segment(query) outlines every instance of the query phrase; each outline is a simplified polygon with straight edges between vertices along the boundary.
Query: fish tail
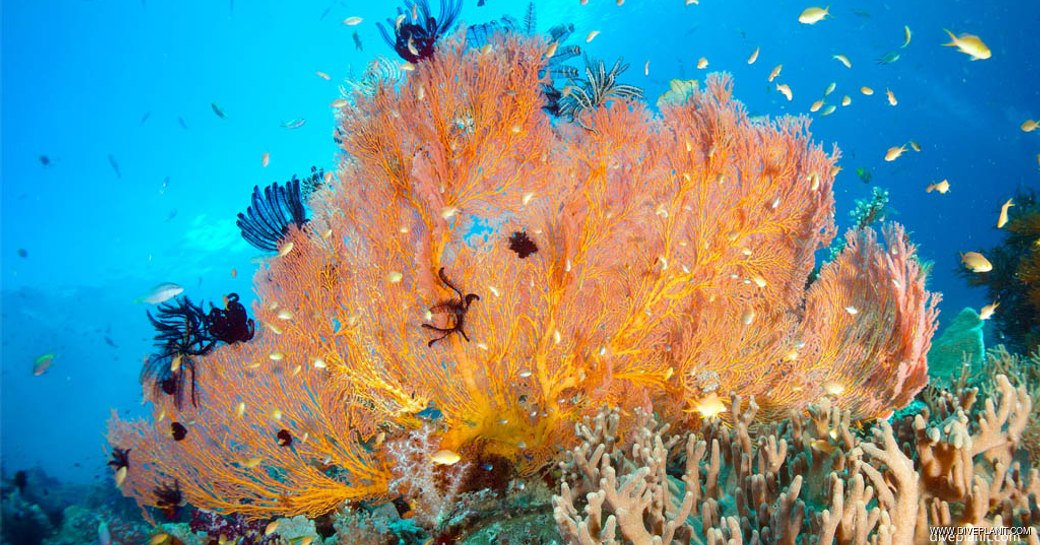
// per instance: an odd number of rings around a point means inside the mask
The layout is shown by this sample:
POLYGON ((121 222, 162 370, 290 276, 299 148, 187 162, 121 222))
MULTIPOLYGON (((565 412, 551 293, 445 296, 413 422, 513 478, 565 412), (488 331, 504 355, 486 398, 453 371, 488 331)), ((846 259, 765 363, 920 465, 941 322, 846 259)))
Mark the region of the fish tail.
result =
POLYGON ((943 44, 941 45, 948 46, 957 46, 958 44, 958 39, 956 35, 952 32, 949 30, 944 28, 943 30, 949 35, 951 39, 950 43, 943 44))

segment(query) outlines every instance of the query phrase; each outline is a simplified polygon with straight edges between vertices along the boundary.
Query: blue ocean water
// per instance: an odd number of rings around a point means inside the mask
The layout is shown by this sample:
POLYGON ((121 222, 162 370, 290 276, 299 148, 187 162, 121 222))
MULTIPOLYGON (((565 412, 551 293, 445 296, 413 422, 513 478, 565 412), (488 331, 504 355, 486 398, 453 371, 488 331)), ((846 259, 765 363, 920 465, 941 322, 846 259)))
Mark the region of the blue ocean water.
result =
MULTIPOLYGON (((235 290, 249 303, 256 251, 240 238, 234 216, 247 207, 251 188, 337 164, 330 102, 339 96, 338 85, 379 55, 394 55, 373 24, 393 15, 396 2, 72 0, 3 2, 2 45, 2 226, 0 230, 2 361, 2 462, 6 472, 37 465, 61 479, 82 482, 104 477, 103 426, 112 409, 131 414, 141 411, 138 375, 153 333, 138 299, 160 282, 177 282, 196 300, 216 301, 235 290), (45 353, 56 354, 51 369, 34 377, 33 360, 45 353), (358 27, 340 23, 350 15, 364 18, 358 27), (294 130, 280 126, 294 118, 307 122, 294 130)), ((813 138, 827 149, 837 143, 843 154, 836 190, 839 226, 849 226, 848 211, 877 185, 890 191, 891 218, 906 225, 924 258, 935 262, 929 287, 942 293, 944 323, 962 307, 989 304, 981 290, 969 290, 957 275, 958 253, 993 246, 1001 240, 995 224, 1000 205, 1020 188, 1040 188, 1040 131, 1025 134, 1018 125, 1040 117, 1039 3, 1034 1, 978 2, 843 2, 830 5, 832 17, 809 27, 796 19, 809 2, 709 0, 685 7, 683 1, 566 1, 535 1, 538 31, 566 21, 576 26, 574 39, 592 56, 609 60, 621 55, 632 65, 622 80, 644 87, 651 103, 673 78, 703 79, 708 71, 733 73, 736 97, 755 115, 805 114, 832 81, 837 85, 829 103, 846 94, 852 102, 826 117, 812 115, 813 138), (944 29, 979 35, 993 51, 992 59, 977 62, 949 47, 944 29), (778 63, 794 97, 789 103, 766 78, 778 63), (923 149, 885 163, 885 150, 912 139, 923 149), (923 188, 945 178, 951 183, 949 194, 926 193, 923 188), (875 63, 890 50, 901 54, 894 64, 875 63), (869 185, 856 176, 857 167, 872 171, 869 185), (884 100, 886 87, 899 98, 895 108, 884 100), (913 31, 911 43, 903 49, 905 25, 913 31), (593 29, 601 32, 589 45, 581 41, 593 29), (760 47, 757 63, 748 66, 747 57, 760 47), (831 57, 846 54, 851 70, 831 57), (876 91, 869 98, 858 91, 866 84, 876 91), (702 56, 710 62, 704 71, 695 67, 702 56)), ((508 14, 522 19, 527 2, 465 0, 461 19, 476 24, 508 14)))

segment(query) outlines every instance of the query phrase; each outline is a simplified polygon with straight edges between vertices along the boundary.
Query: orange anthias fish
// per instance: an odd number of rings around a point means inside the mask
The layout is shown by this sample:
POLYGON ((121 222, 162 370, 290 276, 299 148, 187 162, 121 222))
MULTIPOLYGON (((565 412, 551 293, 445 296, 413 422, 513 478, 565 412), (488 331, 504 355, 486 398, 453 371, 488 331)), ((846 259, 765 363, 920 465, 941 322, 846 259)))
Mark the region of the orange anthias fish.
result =
POLYGON ((798 20, 800 23, 810 25, 814 24, 826 18, 830 15, 828 6, 827 8, 811 7, 806 9, 799 15, 798 20))
POLYGON ((46 373, 51 366, 56 355, 52 353, 47 353, 36 358, 34 362, 33 371, 33 376, 40 376, 46 373))
POLYGON ((951 42, 942 45, 957 47, 959 51, 971 56, 971 60, 980 60, 989 59, 992 55, 991 51, 981 39, 975 35, 965 33, 958 36, 949 30, 944 29, 951 38, 951 42))
POLYGON ((905 144, 904 146, 892 147, 887 150, 884 159, 886 162, 890 162, 894 161, 900 157, 906 150, 905 144))
POLYGON ((774 79, 779 76, 782 71, 783 64, 780 64, 773 68, 768 78, 768 82, 773 82, 774 79))
POLYGON ((1009 220, 1008 215, 1008 209, 1013 206, 1015 206, 1012 201, 1012 199, 1008 199, 1002 206, 998 219, 997 224, 997 228, 1003 228, 1007 224, 1009 220))
POLYGON ((942 180, 942 181, 928 185, 926 188, 926 192, 929 193, 936 191, 941 194, 945 194, 950 190, 950 185, 947 179, 942 180))
POLYGON ((962 263, 970 270, 974 272, 988 272, 993 269, 992 264, 981 254, 977 252, 966 252, 961 255, 962 263))
POLYGON ((704 418, 714 418, 727 410, 724 402, 717 394, 713 392, 708 396, 700 400, 693 406, 692 410, 686 412, 698 412, 704 418))
POLYGON ((979 320, 987 320, 991 318, 995 312, 996 308, 999 306, 999 302, 995 302, 981 308, 979 314, 979 320))
POLYGON ((451 450, 444 449, 435 453, 431 456, 431 460, 434 464, 441 465, 453 465, 458 462, 461 458, 459 454, 451 450))
POLYGON ((896 106, 898 103, 898 101, 894 94, 890 89, 886 89, 887 100, 891 106, 896 106))

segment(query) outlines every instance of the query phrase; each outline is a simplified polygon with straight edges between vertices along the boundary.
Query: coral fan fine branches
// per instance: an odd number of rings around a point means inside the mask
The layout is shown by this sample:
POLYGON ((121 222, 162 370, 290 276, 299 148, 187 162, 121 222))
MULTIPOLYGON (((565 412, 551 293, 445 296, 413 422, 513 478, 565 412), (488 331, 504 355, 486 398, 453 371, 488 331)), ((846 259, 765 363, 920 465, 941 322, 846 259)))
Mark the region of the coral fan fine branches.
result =
MULTIPOLYGON (((397 85, 381 81, 372 92, 357 92, 341 111, 338 135, 344 155, 336 176, 310 195, 311 220, 284 232, 279 252, 257 277, 256 338, 243 346, 215 348, 203 370, 198 406, 174 414, 156 406, 153 423, 112 423, 112 442, 135 453, 123 489, 143 504, 155 505, 146 493, 160 483, 178 481, 186 499, 198 507, 253 516, 321 514, 344 500, 387 499, 400 475, 386 448, 424 429, 435 447, 469 460, 494 458, 516 475, 528 477, 552 464, 575 443, 572 427, 608 402, 627 420, 652 403, 677 424, 691 424, 731 392, 755 396, 759 418, 776 420, 826 394, 855 418, 876 416, 907 401, 921 384, 922 357, 934 326, 934 299, 923 289, 924 276, 898 226, 886 231, 886 249, 867 231, 852 234, 849 246, 806 292, 814 252, 834 237, 832 185, 837 157, 812 144, 804 120, 753 123, 732 96, 728 77, 714 77, 656 115, 638 101, 609 101, 581 112, 592 132, 565 122, 554 126, 543 110, 544 41, 498 36, 477 52, 449 39, 397 85), (448 295, 446 275, 465 304, 466 335, 447 335, 431 346, 430 328, 446 330, 453 324, 436 305, 448 295), (173 418, 188 425, 180 442, 167 435, 173 418)), ((644 489, 664 497, 662 471, 614 481, 603 505, 641 502, 644 489)), ((667 535, 690 507, 684 504, 654 521, 667 535)), ((655 434, 636 437, 651 453, 672 448, 655 434)), ((798 509, 793 496, 776 499, 778 518, 798 509)))

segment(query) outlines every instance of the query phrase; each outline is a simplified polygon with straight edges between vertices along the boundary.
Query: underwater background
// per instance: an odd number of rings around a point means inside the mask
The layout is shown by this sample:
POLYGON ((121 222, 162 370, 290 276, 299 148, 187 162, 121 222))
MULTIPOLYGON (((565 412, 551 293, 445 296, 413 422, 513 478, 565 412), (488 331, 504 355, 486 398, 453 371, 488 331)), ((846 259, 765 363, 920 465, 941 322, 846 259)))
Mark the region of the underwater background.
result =
MULTIPOLYGON (((139 378, 142 362, 152 349, 152 327, 139 300, 162 282, 178 283, 193 300, 214 301, 236 291, 250 309, 257 251, 242 239, 234 218, 247 207, 253 187, 308 174, 312 165, 333 171, 338 163, 330 101, 340 97, 339 84, 359 75, 377 55, 394 57, 373 23, 393 17, 397 2, 257 1, 66 0, 2 2, 2 203, 0 301, 2 312, 0 446, 4 476, 35 466, 63 482, 109 484, 104 424, 113 410, 126 417, 144 415, 139 378), (33 361, 53 353, 51 368, 36 376, 33 361), (361 25, 344 25, 346 17, 362 17, 361 25)), ((708 72, 732 73, 735 96, 753 116, 810 115, 813 141, 842 151, 834 188, 839 231, 851 227, 853 206, 879 188, 889 192, 885 217, 904 224, 922 259, 932 263, 927 288, 942 293, 940 331, 966 306, 977 309, 992 302, 984 288, 971 288, 960 274, 960 253, 998 246, 1005 235, 995 227, 1001 203, 1040 186, 1040 130, 1026 133, 1019 125, 1040 116, 1040 1, 849 1, 830 4, 830 18, 809 26, 796 20, 808 2, 702 0, 694 6, 675 1, 566 1, 535 1, 538 31, 573 22, 575 42, 589 55, 611 61, 621 55, 631 66, 621 79, 643 88, 651 105, 674 78, 703 80, 708 72), (944 28, 982 37, 993 56, 977 62, 950 46, 944 28), (848 94, 852 102, 826 116, 808 111, 832 81, 837 85, 829 104, 848 94), (766 77, 780 63, 794 99, 789 102, 766 77), (914 140, 922 150, 886 162, 885 150, 914 140), (926 186, 948 179, 949 193, 925 192, 926 186), (885 102, 885 88, 898 96, 898 106, 885 102), (832 57, 840 53, 852 61, 849 69, 832 57), (913 30, 911 42, 903 48, 905 26, 913 30), (594 29, 600 32, 589 44, 583 38, 594 29), (872 97, 860 93, 861 85, 874 88, 872 97), (892 51, 899 59, 877 62, 892 51), (756 64, 746 61, 760 47, 756 64)), ((464 0, 460 21, 476 25, 508 14, 522 19, 527 2, 464 0)), ((1003 342, 991 321, 986 328, 987 345, 1003 342)))

